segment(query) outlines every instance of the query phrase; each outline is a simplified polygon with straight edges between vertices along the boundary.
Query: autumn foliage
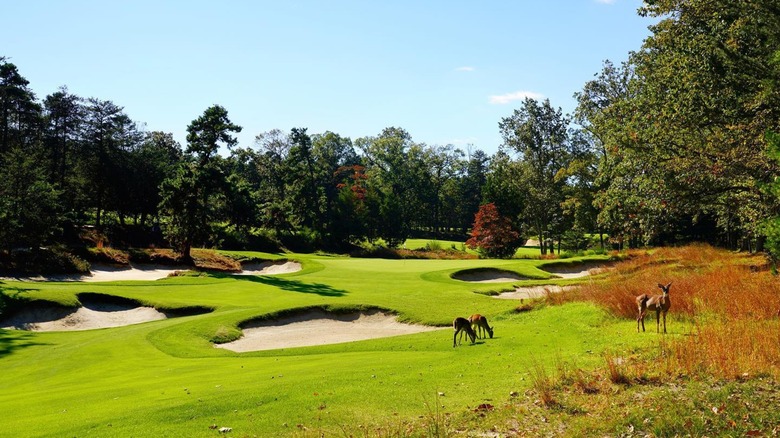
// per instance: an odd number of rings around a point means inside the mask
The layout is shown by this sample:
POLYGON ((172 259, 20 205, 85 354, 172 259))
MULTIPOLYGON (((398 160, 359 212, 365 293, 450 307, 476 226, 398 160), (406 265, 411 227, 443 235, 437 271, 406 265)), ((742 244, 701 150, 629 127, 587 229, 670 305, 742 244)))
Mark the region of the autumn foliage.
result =
POLYGON ((514 229, 509 219, 501 215, 494 203, 481 205, 476 215, 470 238, 467 240, 466 245, 470 248, 477 250, 481 256, 493 258, 509 258, 514 254, 519 245, 519 234, 514 229))
MULTIPOLYGON (((760 255, 739 254, 705 245, 693 245, 684 247, 632 252, 626 261, 616 264, 606 280, 587 284, 568 295, 567 300, 588 300, 603 306, 617 316, 633 319, 637 316, 636 296, 643 293, 661 294, 656 284, 673 282, 670 293, 672 303, 668 318, 673 336, 658 338, 665 359, 658 364, 670 375, 712 375, 725 379, 766 374, 780 377, 780 281, 770 272, 766 259, 760 255)), ((649 332, 655 335, 655 316, 651 311, 649 332)))

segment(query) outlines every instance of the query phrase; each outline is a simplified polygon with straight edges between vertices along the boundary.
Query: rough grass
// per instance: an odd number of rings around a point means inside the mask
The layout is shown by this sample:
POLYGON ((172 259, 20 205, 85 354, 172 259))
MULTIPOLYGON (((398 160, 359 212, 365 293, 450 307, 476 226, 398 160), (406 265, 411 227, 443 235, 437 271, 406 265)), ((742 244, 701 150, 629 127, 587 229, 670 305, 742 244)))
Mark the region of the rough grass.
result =
MULTIPOLYGON (((737 254, 704 245, 694 245, 683 247, 634 252, 627 260, 616 265, 614 273, 605 281, 591 282, 564 299, 585 299, 604 307, 616 316, 635 319, 638 313, 635 297, 643 293, 660 294, 655 284, 673 282, 670 292, 671 308, 667 317, 668 326, 679 320, 694 323, 694 328, 689 335, 669 345, 670 356, 667 362, 670 372, 732 378, 747 374, 765 373, 780 378, 780 331, 780 282, 766 269, 767 261, 761 256, 737 254)), ((647 331, 653 331, 655 315, 651 312, 646 318, 647 331)))

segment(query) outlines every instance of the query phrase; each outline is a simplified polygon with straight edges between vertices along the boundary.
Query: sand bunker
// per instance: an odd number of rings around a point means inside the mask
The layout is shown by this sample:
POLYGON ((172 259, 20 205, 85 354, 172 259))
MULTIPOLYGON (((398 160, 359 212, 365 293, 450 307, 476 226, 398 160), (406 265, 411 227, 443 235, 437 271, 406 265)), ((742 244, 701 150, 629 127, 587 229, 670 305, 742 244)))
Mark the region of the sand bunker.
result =
POLYGON ((36 276, 32 277, 8 277, 0 279, 23 281, 61 281, 68 282, 72 281, 85 282, 123 281, 128 280, 153 281, 165 278, 176 272, 190 270, 191 267, 180 265, 175 266, 169 265, 143 264, 131 264, 128 266, 120 266, 101 264, 93 264, 91 267, 90 275, 83 275, 79 274, 69 275, 36 276))
POLYGON ((591 275, 595 275, 607 270, 607 263, 598 263, 586 262, 588 263, 566 264, 549 265, 540 267, 540 269, 555 275, 557 277, 568 279, 585 277, 591 275))
POLYGON ((546 285, 543 286, 518 287, 515 291, 502 293, 498 295, 494 295, 493 298, 504 299, 531 299, 543 297, 550 293, 558 293, 575 289, 577 286, 568 286, 546 285))
POLYGON ((0 324, 4 329, 17 329, 35 331, 73 331, 124 326, 168 318, 166 314, 150 307, 135 306, 123 304, 90 303, 78 308, 65 308, 57 306, 43 306, 21 310, 7 319, 3 320, 0 324))
POLYGON ((142 280, 151 281, 165 278, 176 272, 188 270, 192 268, 185 266, 151 265, 140 265, 132 264, 128 267, 115 267, 107 265, 96 265, 91 268, 91 276, 84 276, 80 281, 91 282, 134 280, 142 280))
MULTIPOLYGON (((129 280, 140 281, 153 281, 165 278, 177 272, 191 270, 192 267, 181 265, 159 265, 131 264, 127 266, 118 266, 95 264, 91 268, 91 275, 66 275, 23 277, 8 277, 0 279, 23 281, 67 281, 92 282, 125 281, 129 280)), ((242 272, 233 275, 275 275, 300 271, 302 267, 300 263, 287 261, 285 262, 268 262, 246 265, 242 272)))
POLYGON ((235 341, 222 344, 215 344, 215 347, 240 352, 332 344, 410 334, 443 329, 439 327, 406 324, 398 322, 395 315, 379 311, 344 314, 337 314, 314 309, 298 315, 267 321, 249 323, 243 327, 243 337, 235 341))
POLYGON ((474 270, 461 271, 453 274, 452 278, 456 280, 479 283, 489 283, 512 282, 526 279, 513 272, 496 269, 476 269, 474 270))
POLYGON ((243 265, 241 272, 234 275, 273 275, 291 273, 300 271, 303 267, 300 263, 292 261, 276 262, 269 261, 267 262, 243 265))

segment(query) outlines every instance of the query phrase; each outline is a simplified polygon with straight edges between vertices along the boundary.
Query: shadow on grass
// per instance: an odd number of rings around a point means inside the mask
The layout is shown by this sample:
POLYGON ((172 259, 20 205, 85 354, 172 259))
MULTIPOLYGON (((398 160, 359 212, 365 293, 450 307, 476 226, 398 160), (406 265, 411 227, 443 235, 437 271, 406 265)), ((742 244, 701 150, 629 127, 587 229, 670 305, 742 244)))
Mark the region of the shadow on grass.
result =
POLYGON ((0 359, 7 356, 22 348, 36 346, 44 344, 33 340, 34 335, 28 332, 0 329, 0 359))
POLYGON ((235 279, 238 281, 248 281, 260 283, 267 285, 272 286, 288 291, 303 293, 321 295, 319 296, 337 297, 347 295, 347 291, 333 288, 329 285, 317 283, 312 284, 303 282, 296 280, 291 280, 268 276, 234 276, 224 275, 235 279))

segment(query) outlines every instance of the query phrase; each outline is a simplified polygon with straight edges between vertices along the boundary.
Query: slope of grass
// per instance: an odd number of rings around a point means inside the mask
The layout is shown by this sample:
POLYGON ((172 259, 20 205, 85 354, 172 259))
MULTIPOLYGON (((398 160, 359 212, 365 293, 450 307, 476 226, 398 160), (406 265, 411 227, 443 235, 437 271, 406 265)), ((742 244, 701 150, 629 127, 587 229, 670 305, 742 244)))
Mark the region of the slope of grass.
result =
POLYGON ((515 314, 515 304, 473 293, 471 284, 450 279, 446 273, 461 269, 492 266, 519 270, 536 270, 529 262, 478 260, 390 260, 294 255, 304 266, 302 272, 271 277, 234 277, 222 274, 170 278, 154 282, 80 283, 2 283, 3 293, 72 304, 79 293, 88 292, 127 297, 162 308, 204 306, 216 309, 213 313, 110 329, 77 332, 32 333, 0 330, 0 360, 4 370, 0 378, 0 410, 15 413, 4 422, 4 431, 17 436, 212 436, 217 433, 211 426, 230 427, 237 436, 274 436, 323 429, 336 434, 343 430, 359 431, 360 424, 392 429, 395 420, 411 422, 427 412, 438 397, 446 412, 458 412, 491 400, 506 399, 510 391, 521 391, 529 385, 527 370, 530 358, 548 363, 556 355, 579 357, 582 364, 597 361, 599 351, 616 344, 636 349, 650 339, 630 336, 630 323, 615 319, 593 305, 582 304, 545 308, 537 312, 515 314), (443 330, 413 335, 341 344, 240 354, 212 347, 212 339, 238 336, 237 325, 246 320, 285 310, 312 306, 341 308, 371 306, 394 310, 402 320, 438 326, 443 330), (452 349, 452 318, 478 312, 489 316, 497 337, 452 349))
MULTIPOLYGON (((519 283, 559 282, 540 269, 548 260, 384 260, 291 254, 284 257, 302 261, 304 269, 296 274, 241 278, 220 274, 170 278, 155 282, 88 283, 0 283, 3 293, 22 299, 44 299, 72 305, 79 293, 88 292, 122 296, 165 308, 203 306, 215 309, 212 313, 117 328, 82 332, 36 333, 0 330, 0 410, 7 413, 0 436, 217 436, 219 427, 232 427, 231 436, 312 436, 527 435, 531 436, 636 435, 770 435, 780 432, 778 365, 780 321, 772 312, 780 308, 780 288, 759 259, 697 246, 635 253, 606 276, 584 280, 580 293, 553 295, 516 313, 517 302, 493 299, 473 291, 513 285, 477 285, 451 279, 453 271, 493 267, 538 279, 519 283), (212 341, 238 337, 238 325, 245 320, 312 306, 336 309, 376 307, 395 311, 401 320, 443 327, 436 331, 376 340, 240 354, 212 347, 212 341), (647 333, 636 334, 634 297, 672 280, 668 335, 656 335, 650 322, 647 333), (451 318, 479 312, 489 317, 496 337, 452 348, 451 318)), ((242 254, 246 257, 271 258, 264 254, 242 254)))

